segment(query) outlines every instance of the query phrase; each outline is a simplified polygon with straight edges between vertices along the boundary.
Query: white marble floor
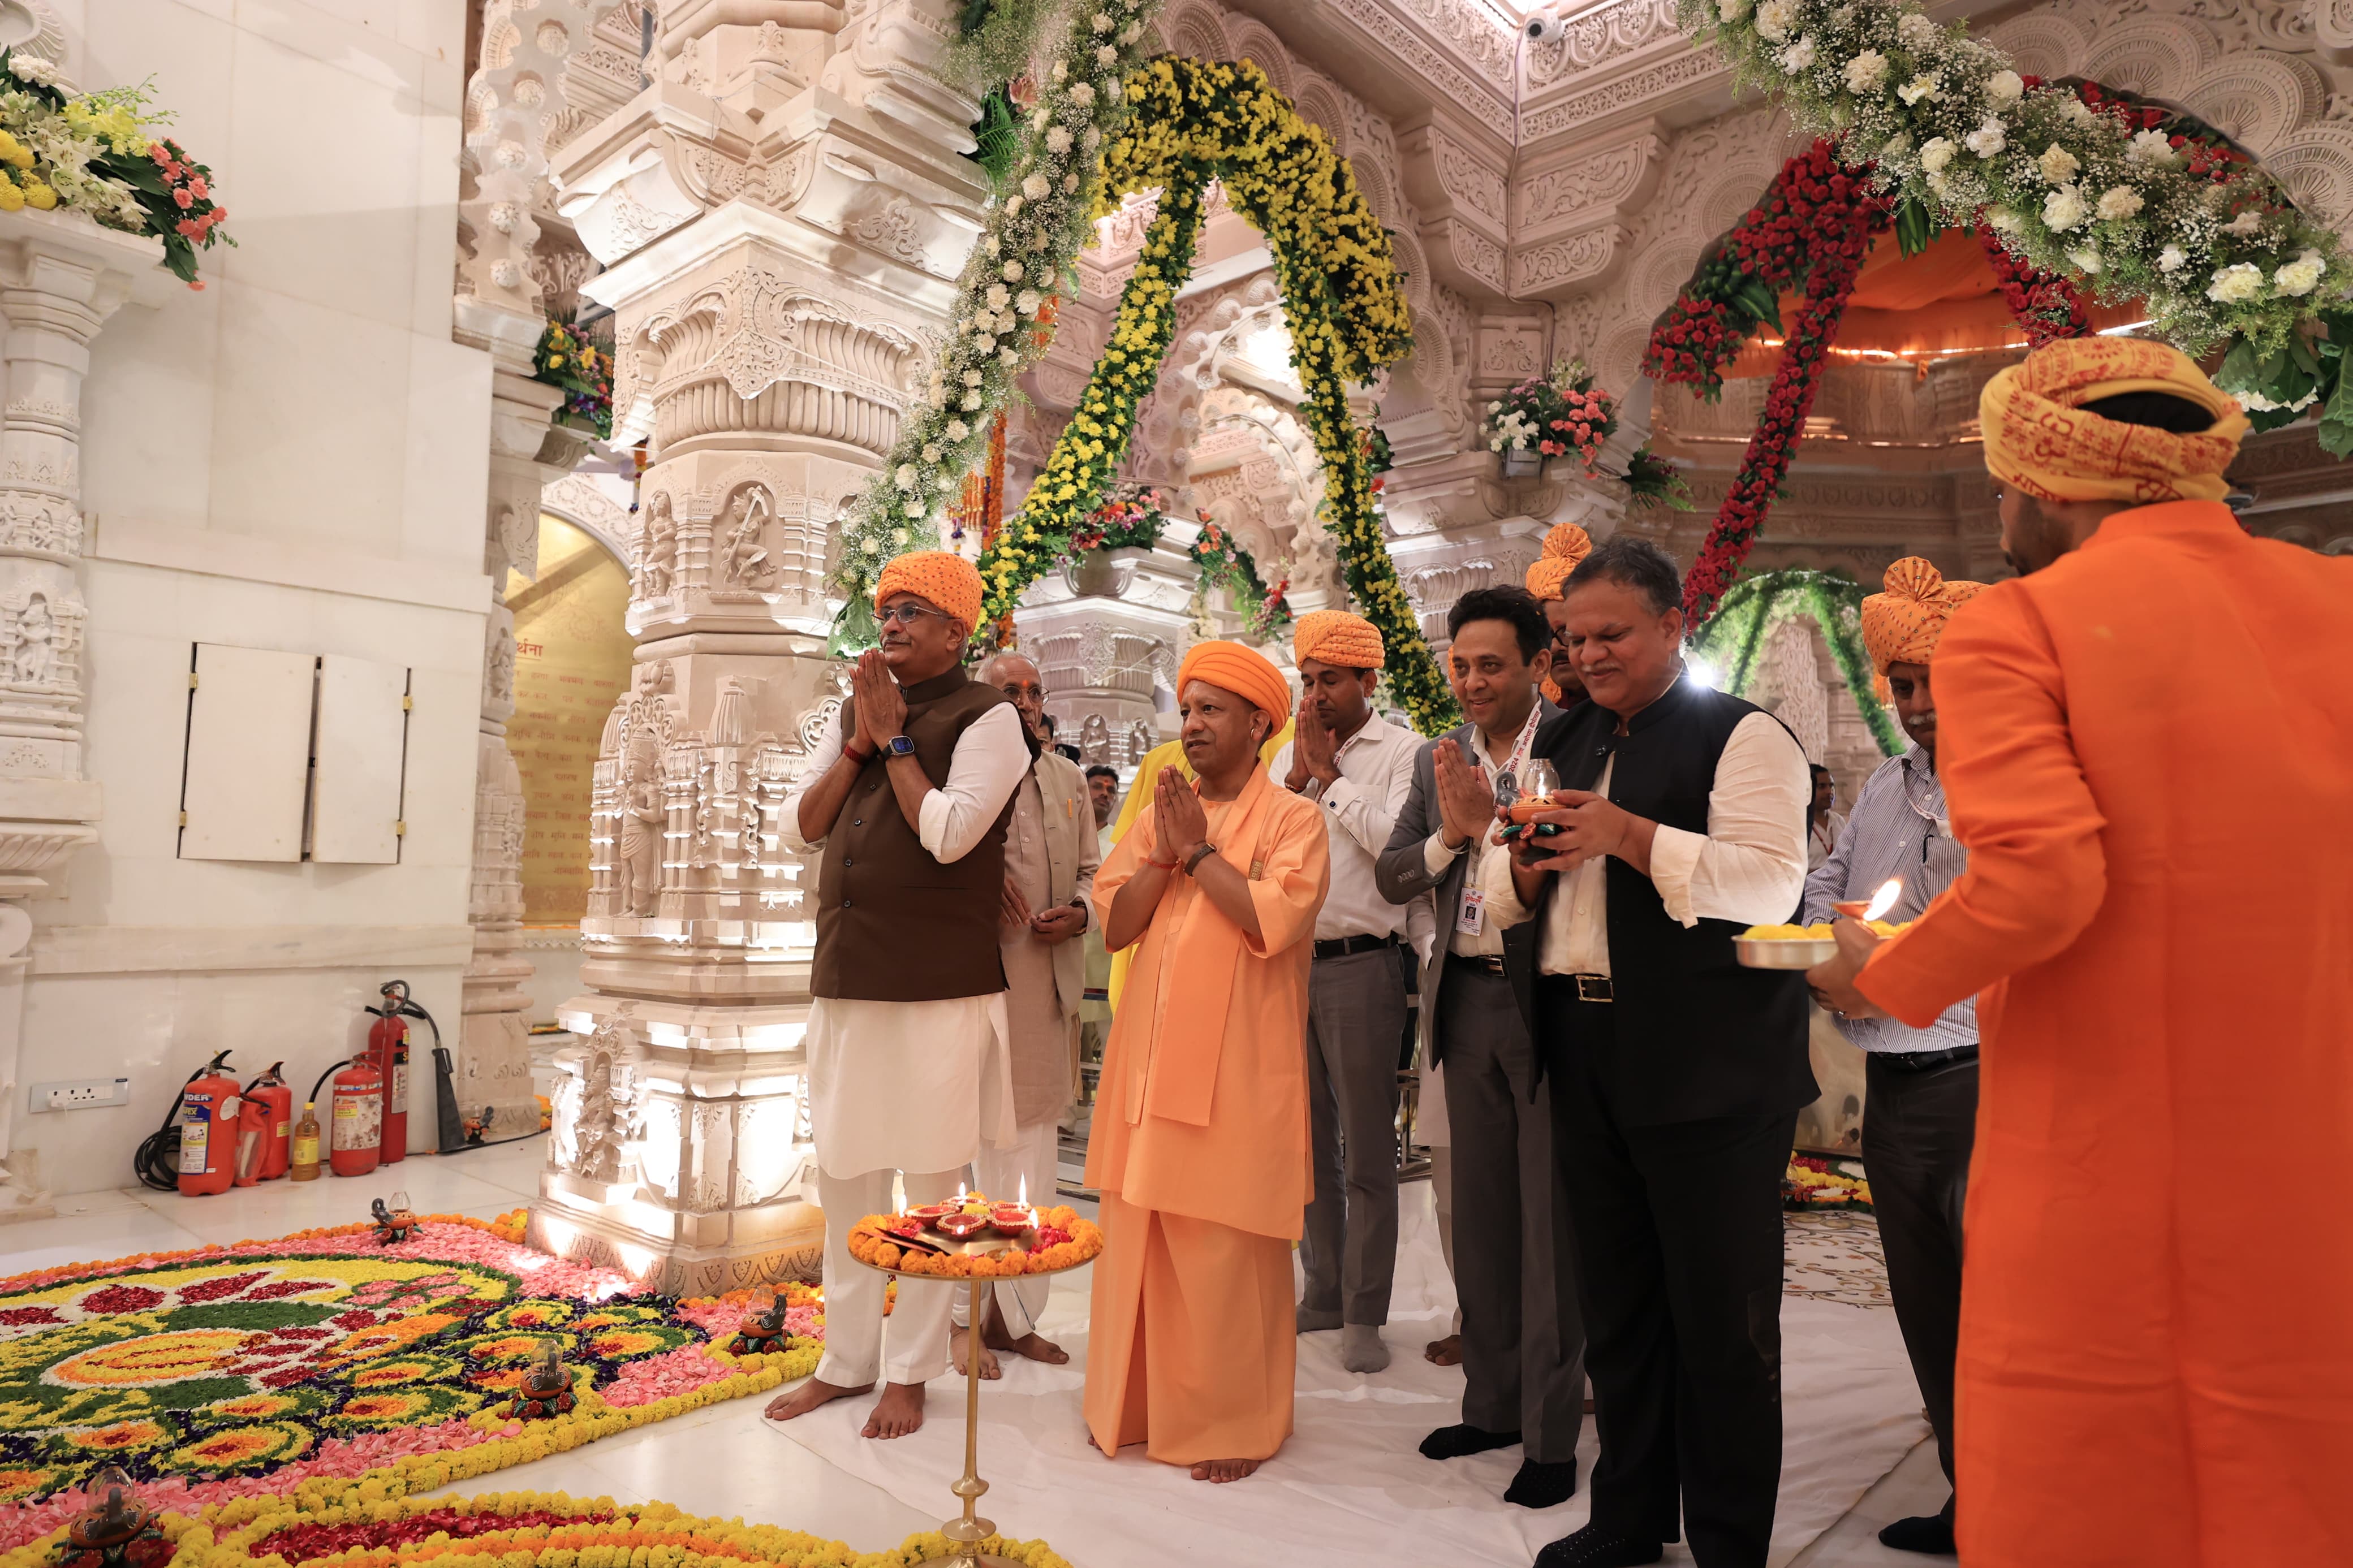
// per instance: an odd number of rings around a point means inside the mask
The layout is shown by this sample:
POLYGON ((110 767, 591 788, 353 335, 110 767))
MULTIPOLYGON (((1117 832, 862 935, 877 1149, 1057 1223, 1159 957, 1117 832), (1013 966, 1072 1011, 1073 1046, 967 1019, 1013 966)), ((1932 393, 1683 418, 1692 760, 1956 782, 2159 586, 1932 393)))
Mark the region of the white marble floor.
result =
MULTIPOLYGON (((663 1500, 697 1512, 781 1523, 876 1551, 937 1524, 938 1519, 831 1465, 798 1443, 778 1441, 760 1428, 759 1400, 722 1405, 461 1485, 452 1490, 543 1489, 629 1501, 663 1500)), ((534 1192, 544 1144, 537 1138, 448 1157, 414 1156, 364 1179, 328 1179, 297 1187, 284 1181, 194 1200, 137 1188, 60 1199, 56 1218, 0 1227, 0 1275, 62 1263, 283 1234, 293 1229, 364 1217, 370 1198, 405 1190, 417 1209, 490 1218, 526 1204, 534 1192)), ((1927 1561, 1879 1547, 1875 1531, 1889 1520, 1937 1508, 1946 1496, 1931 1445, 1923 1444, 1867 1493, 1838 1524, 1799 1552, 1786 1568, 1897 1568, 1927 1561)), ((1084 1290, 1083 1273, 1058 1280, 1058 1289, 1084 1290)), ((1118 1568, 1117 1563, 1089 1563, 1078 1568, 1118 1568)))

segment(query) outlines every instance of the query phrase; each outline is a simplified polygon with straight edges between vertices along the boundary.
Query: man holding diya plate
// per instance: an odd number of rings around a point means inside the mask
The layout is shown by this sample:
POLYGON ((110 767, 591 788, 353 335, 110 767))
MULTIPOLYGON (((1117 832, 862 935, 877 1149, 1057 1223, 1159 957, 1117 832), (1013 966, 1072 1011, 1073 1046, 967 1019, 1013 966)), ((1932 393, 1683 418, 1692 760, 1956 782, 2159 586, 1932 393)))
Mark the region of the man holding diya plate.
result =
POLYGON ((901 1437, 923 1425, 923 1384, 947 1368, 952 1284, 902 1281, 883 1360, 884 1278, 850 1258, 848 1233, 862 1215, 895 1210, 894 1175, 915 1204, 950 1197, 985 1142, 1008 1147, 1016 1140, 998 921, 1005 900, 1006 837, 1015 792, 1032 764, 1018 713, 1004 693, 968 679, 960 663, 983 605, 983 583, 972 563, 946 552, 919 552, 891 560, 876 582, 881 647, 860 656, 852 672, 852 701, 828 725, 784 814, 787 848, 823 847, 806 1045, 820 1204, 828 1218, 823 1279, 827 1307, 827 1351, 813 1380, 766 1407, 770 1419, 791 1419, 890 1377, 863 1435, 901 1437))
POLYGON ((1505 952, 1541 1047, 1572 1237, 1601 1448, 1590 1481, 1591 1523, 1543 1550, 1539 1568, 1627 1568, 1660 1561, 1664 1543, 1686 1535, 1699 1568, 1763 1568, 1768 1554, 1781 1462, 1778 1329, 1782 1279, 1781 1187, 1799 1110, 1819 1095, 1809 1064, 1805 990, 1797 973, 1740 968, 1732 943, 1746 926, 1786 919, 1798 907, 1806 872, 1807 762, 1796 740, 1771 714, 1684 678, 1681 582, 1672 560, 1650 542, 1622 533, 1596 547, 1567 579, 1566 634, 1588 700, 1544 727, 1532 754, 1553 762, 1563 786, 1533 822, 1556 830, 1487 867, 1489 910, 1505 925, 1534 921, 1535 938, 1505 952))
POLYGON ((1300 1237, 1311 1184, 1305 1037, 1313 930, 1329 882, 1329 850, 1319 808, 1275 784, 1260 761, 1260 746, 1285 720, 1290 689, 1272 663, 1236 642, 1197 643, 1177 671, 1183 748, 1198 784, 1166 768, 1153 782, 1153 798, 1097 873, 1093 894, 1108 947, 1136 952, 1110 1036, 1097 1098, 1085 1181, 1099 1191, 1106 1248, 1094 1267, 1084 1408, 1092 1444, 1107 1455, 1137 1442, 1160 1462, 1189 1466, 1193 1479, 1224 1483, 1250 1475, 1292 1433, 1295 1353, 1292 1243, 1300 1237))
POLYGON ((2352 563, 2247 534, 2223 501, 2247 418, 2185 355, 2163 343, 2094 336, 2050 343, 1990 379, 1979 402, 1986 462, 1999 487, 2003 547, 2021 578, 1990 585, 1957 615, 1933 656, 1941 774, 1968 864, 1956 883, 1901 934, 1882 942, 1852 921, 1836 926, 1841 952, 1808 978, 1841 1011, 1925 1026, 1962 997, 1979 995, 1984 1056, 1956 1382, 1957 1543, 1964 1561, 1991 1568, 2178 1568, 2353 1562, 2345 1478, 2353 1472, 2353 835, 2352 563), (2261 1138, 2243 1173, 2217 1144, 2232 1129, 2261 1138))

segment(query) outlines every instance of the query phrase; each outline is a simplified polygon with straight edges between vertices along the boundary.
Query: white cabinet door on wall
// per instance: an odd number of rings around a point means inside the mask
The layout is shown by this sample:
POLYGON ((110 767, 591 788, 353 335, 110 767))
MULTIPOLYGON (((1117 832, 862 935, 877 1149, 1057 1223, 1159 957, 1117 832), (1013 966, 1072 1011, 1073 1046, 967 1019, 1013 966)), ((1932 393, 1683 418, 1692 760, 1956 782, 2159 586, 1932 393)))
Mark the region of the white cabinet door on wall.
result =
POLYGON ((309 858, 319 863, 390 863, 397 861, 402 809, 408 668, 337 655, 320 658, 316 724, 312 748, 312 786, 309 858))
POLYGON ((184 780, 180 854, 183 858, 293 862, 302 858, 305 802, 317 655, 199 644, 195 647, 184 780))

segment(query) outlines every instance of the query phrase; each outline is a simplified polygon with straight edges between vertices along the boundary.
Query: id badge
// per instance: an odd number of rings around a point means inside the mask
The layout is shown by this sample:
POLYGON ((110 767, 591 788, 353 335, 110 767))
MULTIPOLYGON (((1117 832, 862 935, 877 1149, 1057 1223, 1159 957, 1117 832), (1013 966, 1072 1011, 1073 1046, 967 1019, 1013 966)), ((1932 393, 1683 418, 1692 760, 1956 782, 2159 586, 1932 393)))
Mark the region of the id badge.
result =
POLYGON ((1481 936, 1483 927, 1483 890, 1476 888, 1465 888, 1462 892, 1455 927, 1456 932, 1473 937, 1481 936))

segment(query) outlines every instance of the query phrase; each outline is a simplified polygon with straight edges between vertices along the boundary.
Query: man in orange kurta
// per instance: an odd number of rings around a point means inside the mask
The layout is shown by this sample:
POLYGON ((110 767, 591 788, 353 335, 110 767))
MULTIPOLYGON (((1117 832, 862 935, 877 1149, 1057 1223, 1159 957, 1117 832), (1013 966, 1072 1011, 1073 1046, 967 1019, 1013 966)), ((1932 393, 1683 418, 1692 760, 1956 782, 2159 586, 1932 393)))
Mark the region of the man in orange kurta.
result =
POLYGON ((1154 1459, 1190 1467, 1195 1479, 1238 1480, 1275 1452, 1292 1432, 1295 1353, 1292 1243, 1300 1237, 1312 1180, 1304 1034, 1313 929, 1329 881, 1328 842, 1315 805, 1272 784, 1257 750, 1290 710, 1290 690, 1274 665, 1238 643, 1205 642, 1193 647, 1177 672, 1184 742, 1198 784, 1167 768, 1155 780, 1155 799, 1098 871, 1093 896, 1111 948, 1138 947, 1107 1045, 1084 1179, 1100 1192, 1106 1249, 1094 1267, 1084 1409, 1094 1445, 1107 1454, 1139 1441, 1154 1459))
POLYGON ((2055 343, 1994 378, 1980 405, 1986 459, 2000 486, 2005 549, 2024 576, 1991 586, 1957 614, 1932 659, 1950 817, 1969 855, 1967 871, 1907 931, 1878 946, 1846 921, 1841 957, 1812 973, 1835 1005, 1925 1026, 1957 999, 1980 992, 1982 1095, 1968 1199, 1956 1420, 1959 1556, 1969 1568, 2223 1568, 2353 1559, 2353 563, 2248 536, 2221 501, 2223 471, 2247 426, 2235 405, 2175 350, 2123 338, 2055 343))

